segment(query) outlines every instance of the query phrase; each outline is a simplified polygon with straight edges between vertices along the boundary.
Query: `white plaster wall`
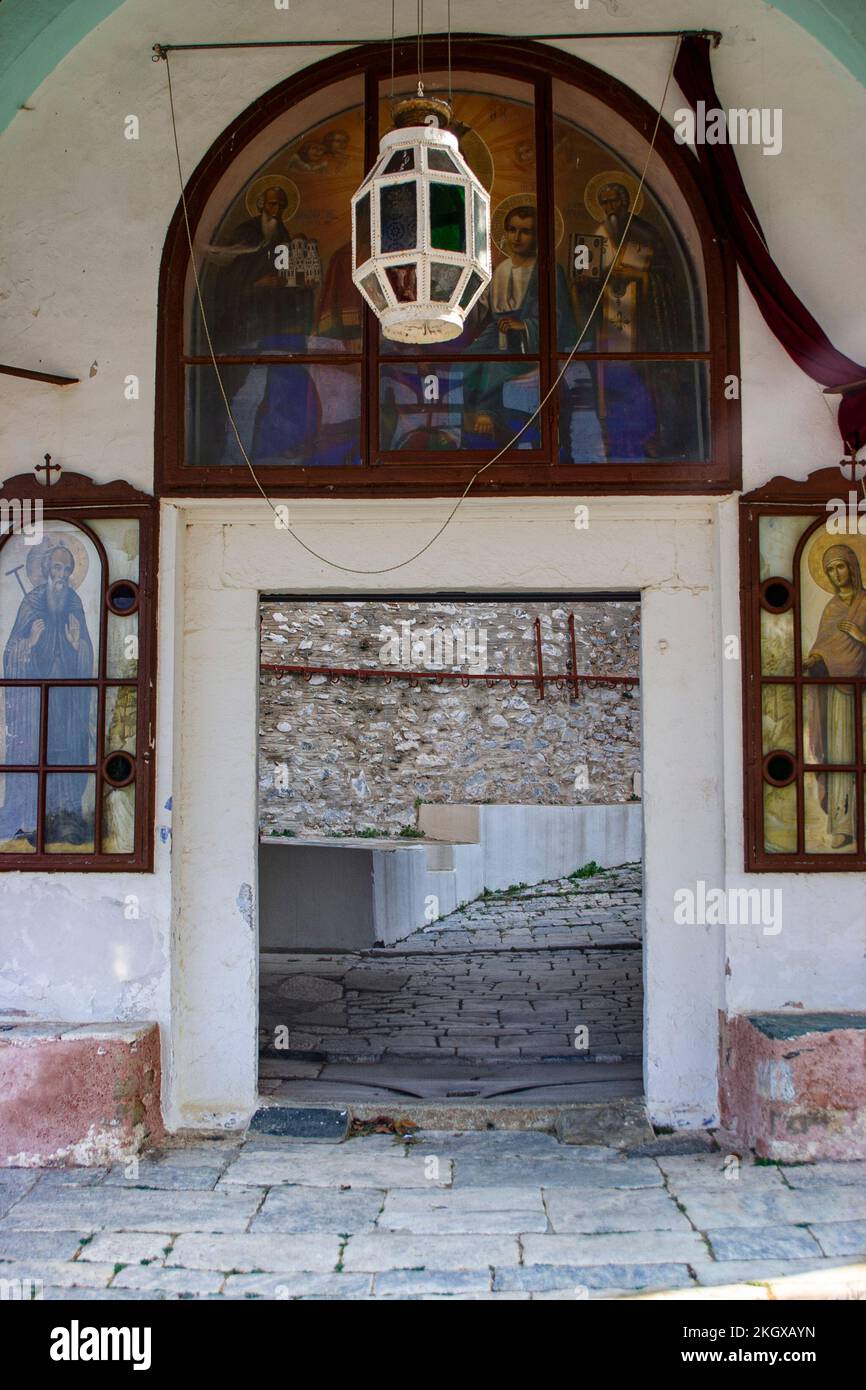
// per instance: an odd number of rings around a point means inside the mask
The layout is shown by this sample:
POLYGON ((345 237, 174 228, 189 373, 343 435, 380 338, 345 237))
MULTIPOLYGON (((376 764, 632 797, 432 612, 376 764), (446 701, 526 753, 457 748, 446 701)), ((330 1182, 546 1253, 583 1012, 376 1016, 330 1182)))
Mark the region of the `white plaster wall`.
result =
POLYGON ((175 631, 171 620, 177 538, 174 513, 165 510, 160 537, 160 580, 166 621, 159 626, 157 650, 158 654, 154 872, 150 873, 54 873, 4 872, 0 881, 0 1009, 64 1021, 169 1019, 171 904, 171 861, 175 661, 175 631))
MULTIPOLYGON (((255 602, 258 589, 345 590, 346 577, 306 559, 252 502, 219 510, 163 506, 157 820, 174 794, 176 850, 158 840, 155 875, 6 875, 0 904, 0 1005, 66 1018, 157 1017, 164 1027, 170 1121, 230 1120, 252 1104, 255 1072, 254 935, 246 886, 255 891, 255 602), (130 892, 141 895, 141 919, 126 922, 119 907, 130 892)), ((864 961, 863 875, 785 876, 782 934, 673 932, 671 892, 702 877, 735 880, 742 859, 739 666, 723 660, 720 637, 738 631, 735 504, 639 500, 594 505, 592 529, 577 542, 567 519, 574 501, 471 503, 424 561, 400 573, 400 589, 640 588, 644 593, 645 767, 649 1092, 655 1117, 708 1118, 715 1104, 716 1009, 862 1006, 864 961)), ((0 138, 2 297, 7 362, 80 377, 81 385, 61 389, 0 376, 0 479, 33 466, 47 449, 68 469, 152 487, 156 297, 161 248, 178 196, 163 64, 150 62, 152 42, 387 32, 390 6, 297 0, 288 12, 227 0, 130 0, 65 59, 0 138), (139 142, 122 138, 128 113, 142 121, 139 142), (124 377, 140 377, 140 400, 124 400, 124 377)), ((859 178, 866 92, 794 23, 754 0, 631 0, 578 13, 560 0, 465 0, 458 17, 467 28, 500 31, 725 26, 725 40, 712 59, 722 102, 784 109, 784 150, 776 159, 747 148, 738 153, 748 186, 779 264, 839 347, 861 361, 866 355, 866 318, 857 303, 866 238, 866 187, 859 178)), ((780 471, 798 477, 839 457, 838 436, 822 393, 789 363, 744 292, 741 296, 744 477, 749 488, 780 471)), ((226 124, 256 96, 324 51, 176 54, 173 63, 183 165, 187 174, 226 124)), ((442 503, 301 504, 304 536, 346 564, 401 558, 436 529, 442 503)), ((671 51, 666 43, 562 43, 655 102, 663 88, 671 51)), ((416 7, 398 0, 398 13, 410 27, 416 7)), ((682 103, 672 90, 665 115, 682 103)))

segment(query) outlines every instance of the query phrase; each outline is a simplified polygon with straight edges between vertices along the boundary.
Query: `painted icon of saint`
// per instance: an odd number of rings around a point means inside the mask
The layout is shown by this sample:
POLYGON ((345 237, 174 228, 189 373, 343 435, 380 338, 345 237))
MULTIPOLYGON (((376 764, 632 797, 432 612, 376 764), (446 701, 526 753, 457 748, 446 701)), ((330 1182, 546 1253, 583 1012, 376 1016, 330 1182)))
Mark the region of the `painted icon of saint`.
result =
MULTIPOLYGON (((803 663, 805 674, 847 678, 866 677, 866 592, 863 588, 859 558, 851 546, 836 543, 828 547, 822 556, 822 569, 834 593, 823 609, 816 638, 803 663)), ((855 758, 856 687, 832 684, 806 686, 806 721, 813 762, 820 764, 851 764, 855 758)), ((849 772, 829 772, 818 775, 820 804, 827 817, 827 830, 832 848, 839 850, 852 844, 856 836, 856 777, 849 772)))
MULTIPOLYGON (((62 534, 47 538, 29 559, 28 573, 39 582, 22 598, 3 655, 3 677, 16 680, 81 680, 94 674, 94 652, 83 604, 75 588, 87 563, 80 543, 62 534)), ((46 754, 48 763, 61 768, 91 764, 91 691, 89 687, 61 686, 50 691, 46 754)), ((46 801, 46 839, 76 844, 84 843, 93 835, 81 804, 89 781, 86 773, 68 771, 52 774, 48 779, 46 801)), ((38 761, 40 697, 35 685, 6 689, 6 762, 28 764, 38 761)), ((31 798, 25 779, 16 779, 13 793, 0 812, 0 840, 22 836, 33 843, 35 835, 31 798)))

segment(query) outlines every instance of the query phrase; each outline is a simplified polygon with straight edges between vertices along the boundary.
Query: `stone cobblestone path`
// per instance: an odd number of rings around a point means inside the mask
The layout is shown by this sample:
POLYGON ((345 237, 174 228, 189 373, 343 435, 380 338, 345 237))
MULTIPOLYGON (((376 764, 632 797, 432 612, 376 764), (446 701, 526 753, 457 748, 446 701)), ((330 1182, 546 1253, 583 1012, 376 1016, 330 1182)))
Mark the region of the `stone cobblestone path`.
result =
POLYGON ((175 1145, 139 1161, 138 1169, 0 1170, 0 1282, 47 1299, 125 1300, 176 1299, 608 1299, 641 1292, 739 1284, 741 1298, 768 1297, 760 1281, 821 1274, 860 1282, 834 1297, 863 1297, 866 1250, 866 1162, 764 1167, 714 1151, 666 1157, 627 1156, 606 1146, 569 1147, 545 1132, 499 1130, 461 1133, 419 1132, 410 1141, 379 1134, 328 1144, 247 1135, 175 1145))
POLYGON ((525 1099, 568 1099, 572 1086, 605 1083, 607 1095, 640 1093, 642 1023, 641 866, 627 866, 585 879, 566 879, 484 897, 393 946, 354 953, 276 953, 263 955, 261 967, 261 1088, 265 1095, 311 1101, 324 1098, 338 1085, 341 1100, 351 1099, 346 1087, 352 1080, 369 1089, 371 1100, 389 1095, 454 1095, 461 1086, 476 1094, 519 1092, 525 1099))

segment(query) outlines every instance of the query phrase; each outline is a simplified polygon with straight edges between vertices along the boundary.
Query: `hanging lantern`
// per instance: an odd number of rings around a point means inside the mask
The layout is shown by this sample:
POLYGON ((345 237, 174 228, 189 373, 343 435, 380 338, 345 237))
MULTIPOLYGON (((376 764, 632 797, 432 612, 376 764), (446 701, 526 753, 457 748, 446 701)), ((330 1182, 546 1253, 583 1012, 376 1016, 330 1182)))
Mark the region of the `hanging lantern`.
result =
POLYGON ((449 341, 462 333, 465 317, 491 279, 489 195, 462 157, 456 137, 444 127, 451 118, 451 107, 442 100, 425 97, 419 83, 419 94, 398 103, 393 110, 395 129, 382 138, 377 161, 352 199, 353 281, 379 319, 385 338, 417 344, 449 341))

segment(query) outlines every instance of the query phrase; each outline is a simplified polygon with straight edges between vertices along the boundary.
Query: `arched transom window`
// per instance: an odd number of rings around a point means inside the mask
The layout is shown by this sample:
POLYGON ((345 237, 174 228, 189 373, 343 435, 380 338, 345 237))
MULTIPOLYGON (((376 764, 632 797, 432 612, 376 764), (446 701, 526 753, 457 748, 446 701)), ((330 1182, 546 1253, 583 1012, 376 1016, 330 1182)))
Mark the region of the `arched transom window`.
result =
MULTIPOLYGON (((414 90, 415 75, 390 77, 390 51, 366 50, 311 68, 255 105, 216 145, 188 185, 198 286, 181 217, 169 234, 163 270, 160 474, 166 490, 255 489, 250 469, 284 492, 459 492, 477 468, 511 445, 476 486, 503 491, 612 490, 719 489, 737 481, 737 419, 722 387, 734 370, 732 271, 713 239, 695 161, 664 129, 640 188, 653 114, 634 95, 594 69, 532 46, 525 54, 494 44, 454 47, 454 71, 428 70, 426 92, 452 96, 452 129, 469 164, 491 195, 493 276, 456 340, 432 347, 390 342, 353 282, 350 202, 390 124, 391 98, 414 90)), ((382 242, 397 249, 412 242, 416 216, 412 183, 396 183, 382 212, 382 242)), ((371 304, 397 306, 412 290, 395 269, 370 288, 371 304)), ((445 262, 432 268, 432 292, 450 298, 459 269, 445 262)), ((457 208, 455 235, 470 243, 472 208, 457 208)))

